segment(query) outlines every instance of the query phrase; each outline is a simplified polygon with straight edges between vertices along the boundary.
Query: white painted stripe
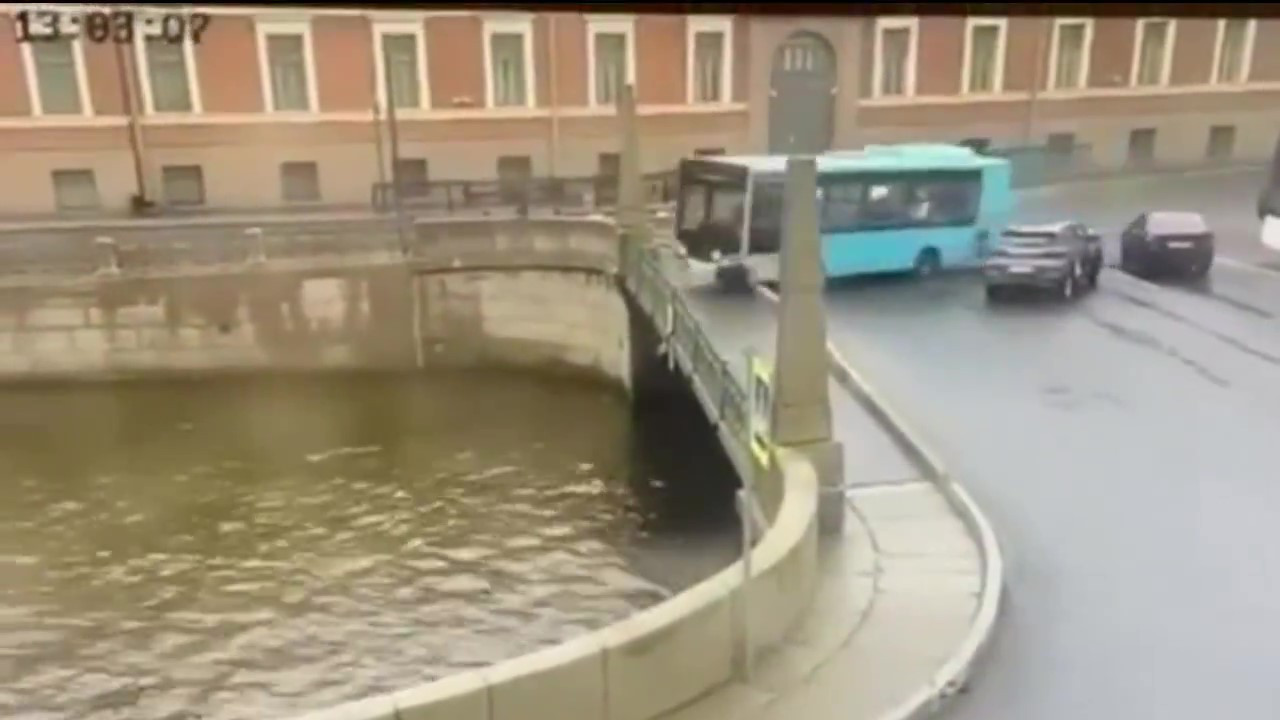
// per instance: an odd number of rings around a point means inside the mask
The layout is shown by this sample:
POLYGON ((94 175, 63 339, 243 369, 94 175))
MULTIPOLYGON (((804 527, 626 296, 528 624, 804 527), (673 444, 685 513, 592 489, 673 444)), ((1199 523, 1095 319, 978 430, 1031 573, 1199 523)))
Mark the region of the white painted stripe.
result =
MULTIPOLYGON (((1214 260, 1215 264, 1220 264, 1226 267, 1271 277, 1280 278, 1280 270, 1255 264, 1251 262, 1230 257, 1218 255, 1214 260)), ((1280 260, 1280 256, 1276 259, 1280 260)))

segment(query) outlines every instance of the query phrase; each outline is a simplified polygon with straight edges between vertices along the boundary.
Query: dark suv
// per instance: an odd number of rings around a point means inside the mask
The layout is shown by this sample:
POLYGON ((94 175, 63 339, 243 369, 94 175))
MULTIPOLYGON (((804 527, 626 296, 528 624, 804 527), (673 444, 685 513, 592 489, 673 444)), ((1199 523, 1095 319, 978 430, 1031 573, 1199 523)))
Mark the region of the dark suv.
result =
POLYGON ((1073 299, 1082 289, 1096 287, 1103 262, 1100 235, 1079 222, 1064 221, 1050 224, 1031 226, 1011 226, 1002 233, 1001 242, 984 263, 983 271, 988 301, 1002 300, 1011 290, 1020 288, 1050 290, 1064 300, 1073 299))
POLYGON ((1143 278, 1159 274, 1176 273, 1196 279, 1205 277, 1213 263, 1215 242, 1214 235, 1201 214, 1195 212, 1179 211, 1154 211, 1140 214, 1124 230, 1121 237, 1121 268, 1126 272, 1143 278))

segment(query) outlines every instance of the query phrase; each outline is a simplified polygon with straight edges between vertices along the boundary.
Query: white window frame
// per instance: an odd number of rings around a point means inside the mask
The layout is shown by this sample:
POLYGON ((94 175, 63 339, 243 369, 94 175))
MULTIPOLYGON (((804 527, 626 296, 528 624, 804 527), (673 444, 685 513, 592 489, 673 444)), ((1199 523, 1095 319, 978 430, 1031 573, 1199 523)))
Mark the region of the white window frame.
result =
POLYGON ((294 114, 302 112, 316 113, 319 106, 318 87, 314 53, 311 24, 308 20, 287 21, 271 19, 256 19, 255 28, 258 60, 264 112, 271 114, 294 114), (275 100, 272 89, 267 40, 268 35, 301 35, 303 43, 304 64, 308 97, 308 108, 304 111, 275 109, 275 100))
MULTIPOLYGON (((1251 81, 1257 25, 1257 18, 1246 18, 1247 25, 1245 34, 1244 57, 1241 80, 1225 83, 1218 82, 1218 71, 1222 56, 1226 25, 1228 19, 1222 18, 1217 21, 1213 58, 1209 83, 1216 85, 1230 85, 1245 84, 1251 81)), ((1238 20, 1242 18, 1232 18, 1238 20)))
POLYGON ((494 106, 495 94, 493 71, 492 36, 496 34, 520 34, 523 38, 523 48, 525 71, 526 99, 525 108, 535 108, 538 100, 535 95, 537 74, 534 64, 533 41, 533 22, 531 17, 485 18, 483 32, 483 58, 485 78, 485 107, 489 109, 510 109, 517 106, 506 106, 498 107, 494 106))
POLYGON ((1004 17, 979 17, 969 16, 965 23, 960 95, 996 95, 1004 92, 1008 33, 1008 19, 1004 17), (998 28, 995 68, 994 86, 991 91, 969 92, 973 54, 972 38, 974 29, 988 26, 998 28))
POLYGON ((1147 17, 1138 19, 1134 27, 1133 52, 1131 64, 1130 87, 1140 88, 1159 87, 1166 87, 1170 85, 1172 75, 1174 52, 1176 46, 1177 30, 1177 19, 1172 17, 1147 17), (1139 85, 1138 81, 1141 61, 1142 42, 1146 26, 1155 22, 1167 22, 1169 26, 1169 32, 1166 38, 1162 61, 1163 65, 1160 81, 1155 85, 1139 85))
POLYGON ((1083 90, 1089 88, 1089 75, 1091 67, 1091 61, 1094 26, 1093 19, 1085 17, 1063 17, 1054 18, 1047 72, 1046 85, 1047 90, 1060 91, 1083 90), (1084 25, 1082 54, 1078 85, 1074 87, 1058 87, 1057 82, 1057 69, 1060 51, 1061 27, 1070 25, 1084 25))
MULTIPOLYGON (((373 23, 376 82, 376 98, 381 109, 385 112, 389 106, 389 98, 387 94, 384 42, 385 35, 411 35, 415 37, 419 75, 418 79, 419 103, 418 109, 425 110, 430 109, 431 103, 425 25, 425 21, 375 19, 373 23)), ((402 110, 415 108, 396 108, 402 110)))
POLYGON ((622 34, 625 39, 626 73, 625 82, 635 88, 636 80, 635 23, 634 17, 620 16, 586 16, 587 30, 588 96, 590 107, 597 107, 601 104, 597 95, 597 71, 595 37, 599 34, 622 34))
POLYGON ((733 81, 734 77, 733 59, 734 53, 733 16, 686 16, 686 105, 727 105, 733 103, 734 93, 733 81), (696 102, 695 84, 696 36, 702 32, 718 32, 723 34, 724 41, 721 63, 721 78, 722 98, 718 101, 696 102))
POLYGON ((898 16, 878 18, 875 23, 875 31, 873 45, 873 79, 872 97, 877 98, 913 97, 916 93, 916 88, 919 27, 918 18, 898 16), (909 35, 906 74, 904 81, 904 92, 900 95, 884 95, 882 91, 885 68, 883 52, 883 30, 907 30, 909 35))
POLYGON ((90 117, 96 114, 93 106, 84 54, 84 41, 80 34, 80 24, 71 22, 72 14, 60 14, 61 36, 71 39, 72 54, 81 109, 79 115, 62 113, 45 114, 40 96, 35 58, 30 43, 20 43, 20 48, 31 114, 36 117, 90 117))
MULTIPOLYGON (((133 43, 135 64, 139 71, 139 79, 145 115, 161 114, 166 115, 178 113, 159 113, 155 110, 149 62, 144 38, 162 35, 159 22, 155 23, 153 27, 139 21, 136 30, 142 37, 133 43)), ((189 34, 185 34, 182 43, 185 68, 190 96, 191 110, 184 114, 203 114, 202 100, 193 42, 189 34)))

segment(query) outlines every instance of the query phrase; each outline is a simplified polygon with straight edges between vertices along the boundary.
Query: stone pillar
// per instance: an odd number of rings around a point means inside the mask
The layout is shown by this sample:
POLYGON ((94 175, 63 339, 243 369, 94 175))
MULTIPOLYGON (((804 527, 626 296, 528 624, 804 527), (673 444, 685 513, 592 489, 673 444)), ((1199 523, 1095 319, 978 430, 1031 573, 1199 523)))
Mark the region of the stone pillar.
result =
POLYGON ((674 282, 680 275, 683 265, 675 251, 676 247, 673 242, 658 242, 654 235, 649 213, 641 163, 641 156, 634 87, 626 84, 620 91, 618 101, 618 113, 621 136, 621 148, 619 162, 617 221, 627 240, 658 251, 658 260, 666 276, 674 282))
POLYGON ((784 226, 780 254, 779 284, 780 302, 776 340, 771 434, 774 443, 805 455, 815 465, 820 485, 819 523, 823 533, 836 534, 842 530, 844 513, 844 474, 842 445, 833 440, 825 310, 822 297, 824 282, 817 212, 816 160, 811 157, 792 157, 788 161, 784 203, 784 226))
POLYGON ((114 239, 108 236, 100 236, 95 238, 94 243, 99 255, 97 274, 119 274, 121 270, 120 264, 119 247, 114 239))
POLYGON ((250 264, 258 264, 266 262, 266 250, 263 231, 260 227, 247 228, 244 232, 248 248, 248 253, 247 262, 250 264))
POLYGON ((643 240, 643 228, 648 226, 644 219, 643 184, 640 162, 639 133, 637 125, 634 86, 627 84, 620 89, 617 103, 619 123, 621 134, 616 215, 618 224, 628 238, 643 240))

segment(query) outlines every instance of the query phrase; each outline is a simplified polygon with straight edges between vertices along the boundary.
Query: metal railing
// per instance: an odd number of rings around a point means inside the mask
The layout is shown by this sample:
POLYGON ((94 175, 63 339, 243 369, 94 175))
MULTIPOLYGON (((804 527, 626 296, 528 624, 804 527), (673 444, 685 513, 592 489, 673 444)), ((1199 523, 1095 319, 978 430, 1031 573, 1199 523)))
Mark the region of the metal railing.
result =
POLYGON ((1006 159, 1010 161, 1013 187, 1018 189, 1038 186, 1088 174, 1096 168, 1092 158, 1092 145, 1076 144, 1068 147, 1057 147, 1046 145, 1003 147, 984 150, 983 154, 1006 159))
POLYGON ((746 445, 749 429, 746 391, 739 375, 733 372, 727 359, 721 356, 693 313, 680 290, 662 269, 659 253, 668 251, 641 246, 639 242, 623 239, 622 264, 624 282, 636 303, 654 320, 669 356, 689 374, 691 387, 711 416, 711 421, 723 427, 725 436, 733 439, 736 447, 728 449, 740 471, 749 468, 750 460, 746 445))
MULTIPOLYGON (((559 212, 588 212, 615 207, 617 199, 617 176, 604 175, 578 177, 512 177, 495 180, 477 181, 450 180, 400 183, 402 206, 408 212, 436 212, 487 211, 501 208, 520 207, 535 208, 559 212)), ((673 202, 676 184, 676 174, 673 170, 644 175, 645 197, 651 203, 673 202)), ((394 208, 395 186, 393 182, 379 182, 372 185, 370 203, 375 212, 388 213, 394 208)))

